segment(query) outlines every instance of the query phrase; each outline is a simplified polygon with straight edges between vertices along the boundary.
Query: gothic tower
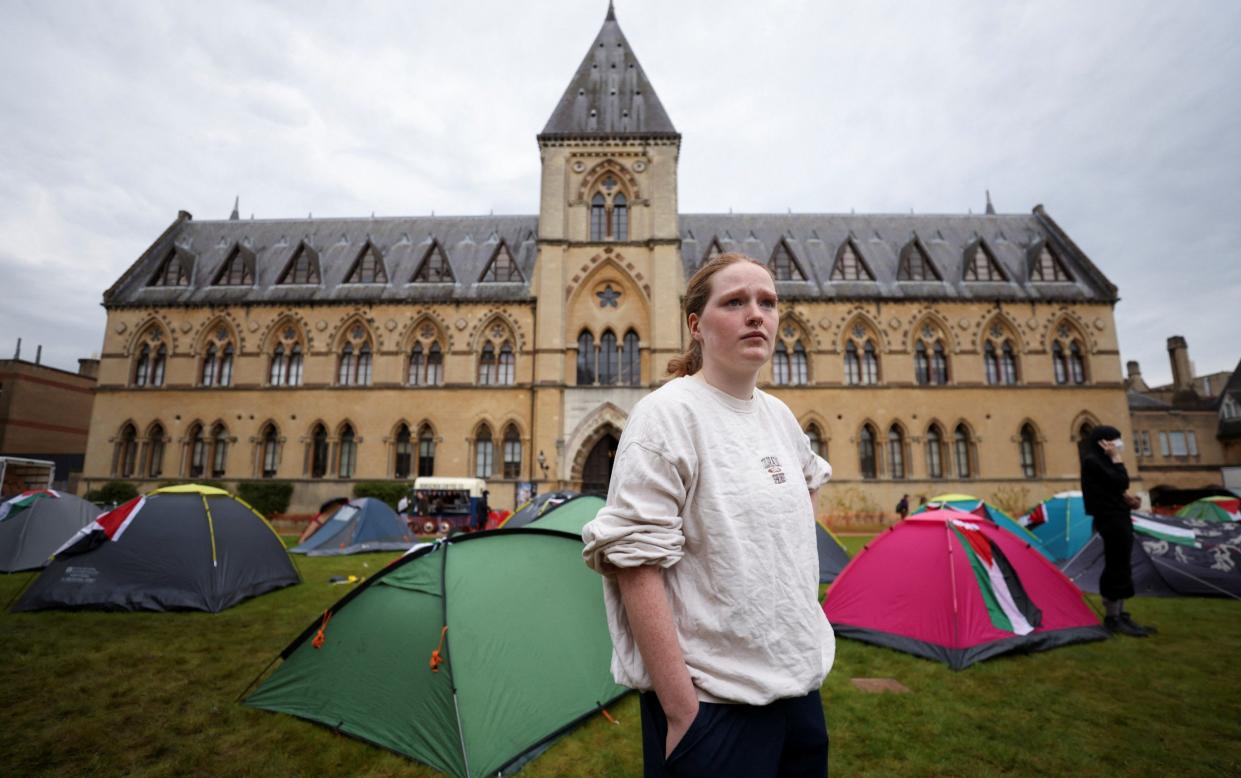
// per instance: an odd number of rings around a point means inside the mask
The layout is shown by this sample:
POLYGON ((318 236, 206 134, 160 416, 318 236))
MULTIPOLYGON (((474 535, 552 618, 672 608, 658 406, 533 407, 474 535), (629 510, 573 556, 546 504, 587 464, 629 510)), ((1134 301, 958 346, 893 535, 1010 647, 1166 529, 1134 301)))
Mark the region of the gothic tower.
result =
POLYGON ((554 448, 556 477, 590 487, 593 474, 602 473, 626 413, 642 394, 664 377, 664 364, 682 348, 678 309, 684 281, 679 251, 677 196, 677 164, 681 139, 609 7, 605 21, 538 138, 542 169, 535 290, 537 297, 536 377, 538 445, 550 459, 554 448))

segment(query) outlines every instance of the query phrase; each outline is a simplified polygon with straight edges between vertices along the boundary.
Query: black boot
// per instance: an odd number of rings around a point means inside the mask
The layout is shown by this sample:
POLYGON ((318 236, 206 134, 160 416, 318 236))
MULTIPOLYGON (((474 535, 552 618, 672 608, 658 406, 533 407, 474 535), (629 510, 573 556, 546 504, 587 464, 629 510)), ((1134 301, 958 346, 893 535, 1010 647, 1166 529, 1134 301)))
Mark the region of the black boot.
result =
POLYGON ((1150 625, 1141 625, 1133 621, 1132 617, 1128 612, 1122 611, 1120 616, 1120 620, 1139 630, 1143 631, 1148 635, 1156 634, 1159 630, 1155 627, 1150 625))
POLYGON ((1147 637, 1149 633, 1132 622, 1124 619, 1122 613, 1122 617, 1106 616, 1104 620, 1104 626, 1112 635, 1121 634, 1133 637, 1143 638, 1147 637))

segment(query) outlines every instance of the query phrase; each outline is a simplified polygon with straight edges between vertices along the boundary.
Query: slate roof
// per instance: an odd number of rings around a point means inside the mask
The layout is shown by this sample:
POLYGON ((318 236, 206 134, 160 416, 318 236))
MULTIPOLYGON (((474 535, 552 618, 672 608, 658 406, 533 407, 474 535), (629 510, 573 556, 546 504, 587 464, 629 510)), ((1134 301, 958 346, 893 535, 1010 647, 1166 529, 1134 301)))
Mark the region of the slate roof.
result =
POLYGON ((741 251, 766 262, 782 239, 807 276, 804 282, 783 281, 777 284, 781 297, 823 299, 957 299, 1057 301, 1116 301, 1116 288, 1039 206, 1030 215, 978 215, 750 214, 688 215, 680 216, 681 252, 686 278, 698 267, 715 239, 722 251, 741 251), (942 280, 898 281, 900 253, 916 237, 942 280), (964 281, 966 249, 981 240, 1008 279, 1004 281, 964 281), (862 261, 874 276, 874 281, 831 281, 830 277, 840 246, 851 239, 862 261), (1045 240, 1070 274, 1072 281, 1048 282, 1031 279, 1031 268, 1045 240))
POLYGON ((1171 410, 1172 406, 1158 399, 1134 390, 1128 390, 1126 394, 1128 406, 1131 410, 1171 410))
POLYGON ((676 139, 680 137, 616 20, 613 8, 609 5, 607 16, 599 32, 540 135, 539 140, 609 136, 667 137, 676 139))
POLYGON ((536 216, 490 216, 194 221, 184 212, 103 296, 108 307, 256 303, 492 300, 517 301, 531 300, 528 282, 533 272, 536 253, 536 216), (320 284, 276 284, 302 240, 319 255, 320 284), (247 286, 218 286, 213 284, 235 244, 254 254, 255 284, 247 286), (388 280, 386 284, 345 284, 345 279, 368 239, 380 253, 388 280), (439 242, 453 272, 455 283, 409 283, 434 239, 439 242), (480 282, 480 276, 503 240, 526 281, 514 282, 480 282), (189 285, 175 288, 148 285, 172 250, 191 265, 189 285))

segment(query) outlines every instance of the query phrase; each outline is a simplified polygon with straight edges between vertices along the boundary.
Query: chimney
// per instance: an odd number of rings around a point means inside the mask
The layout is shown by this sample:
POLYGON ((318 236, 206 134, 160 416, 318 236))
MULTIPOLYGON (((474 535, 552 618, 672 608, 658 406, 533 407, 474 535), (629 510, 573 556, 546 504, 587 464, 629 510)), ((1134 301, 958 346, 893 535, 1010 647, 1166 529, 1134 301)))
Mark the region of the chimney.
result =
POLYGON ((98 375, 100 360, 96 358, 78 358, 78 374, 90 378, 97 379, 98 375))
POLYGON ((42 344, 37 345, 35 364, 37 365, 41 364, 42 344))
POLYGON ((1140 370, 1139 362, 1135 360, 1131 360, 1126 363, 1127 377, 1125 382, 1126 389, 1141 392, 1149 391, 1149 387, 1142 377, 1140 370))
POLYGON ((1187 343, 1184 336, 1170 336, 1167 340, 1167 348, 1170 359, 1174 391, 1192 390, 1193 377, 1189 359, 1187 343))
POLYGON ((22 338, 17 338, 16 348, 14 356, 14 360, 20 360, 21 354, 21 350, 22 338))

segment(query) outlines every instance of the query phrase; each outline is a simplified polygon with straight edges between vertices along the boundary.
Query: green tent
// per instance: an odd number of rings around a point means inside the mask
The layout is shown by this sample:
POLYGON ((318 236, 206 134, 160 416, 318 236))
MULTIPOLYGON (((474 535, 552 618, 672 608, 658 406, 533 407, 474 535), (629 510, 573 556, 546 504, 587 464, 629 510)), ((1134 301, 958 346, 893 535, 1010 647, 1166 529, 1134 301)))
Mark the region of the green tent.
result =
POLYGON ((453 776, 481 776, 514 769, 559 736, 627 691, 613 681, 610 670, 612 652, 599 577, 582 563, 579 535, 534 527, 509 530, 452 536, 434 544, 416 547, 330 608, 283 651, 281 665, 244 701, 247 705, 306 718, 405 755, 453 776))
POLYGON ((1214 496, 1197 500, 1181 508, 1177 513, 1177 517, 1219 522, 1241 521, 1241 499, 1214 496))
POLYGON ((546 529, 557 530, 574 534, 580 538, 583 527, 594 518, 597 513, 606 503, 602 498, 592 495, 578 495, 558 505, 530 522, 528 526, 546 529))

